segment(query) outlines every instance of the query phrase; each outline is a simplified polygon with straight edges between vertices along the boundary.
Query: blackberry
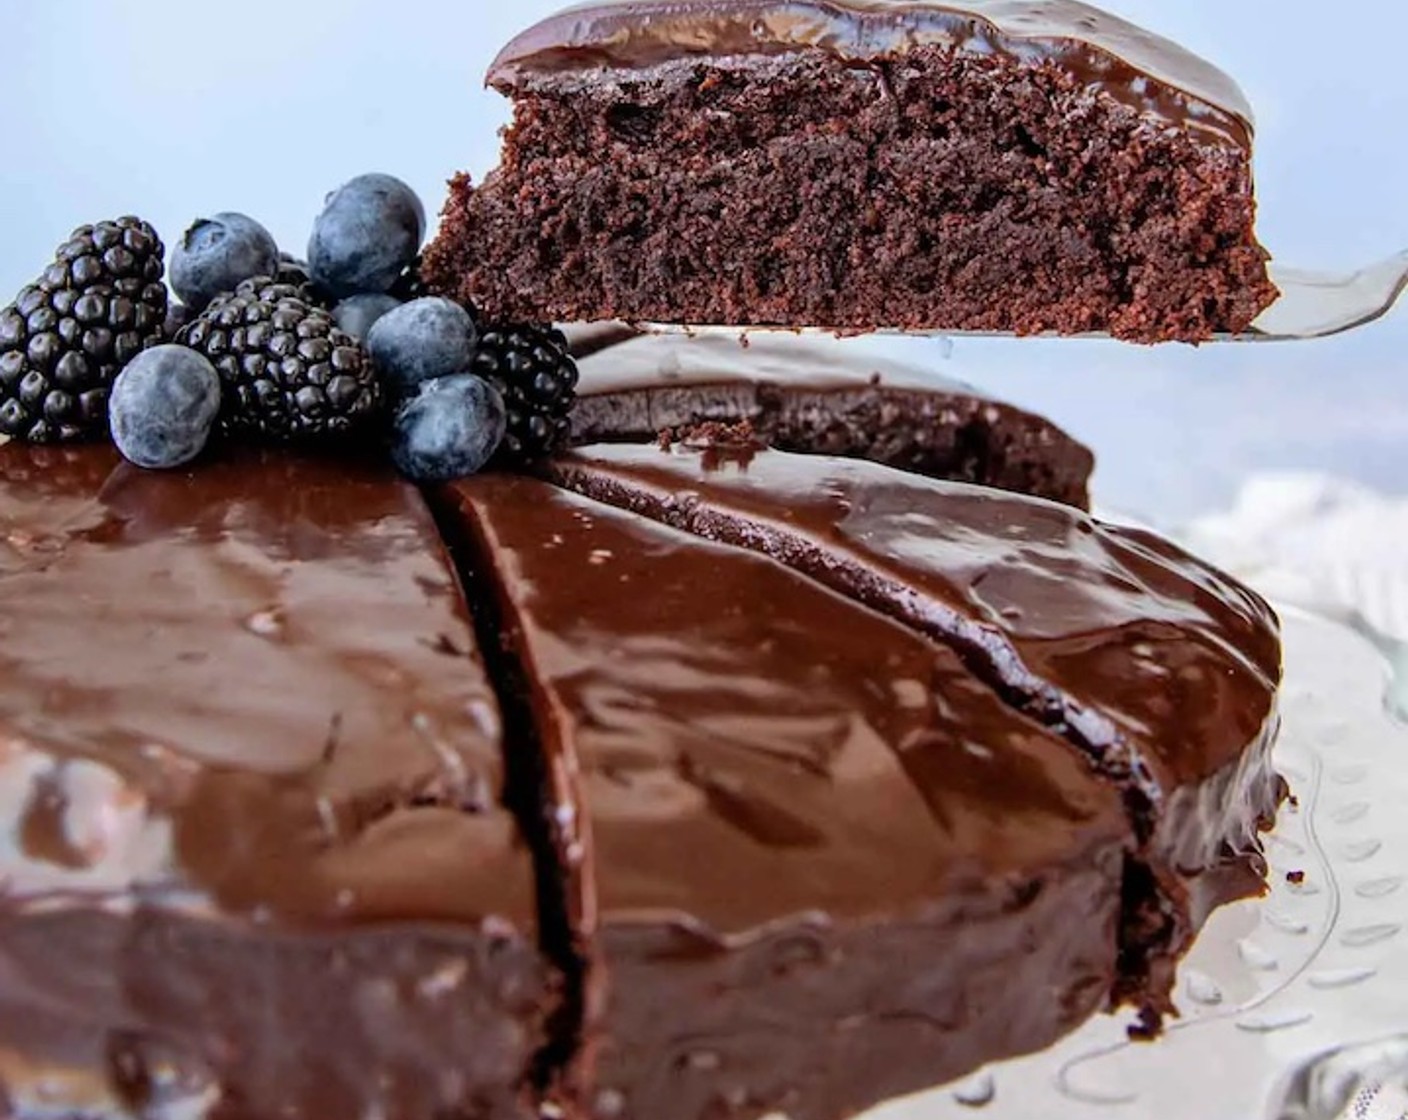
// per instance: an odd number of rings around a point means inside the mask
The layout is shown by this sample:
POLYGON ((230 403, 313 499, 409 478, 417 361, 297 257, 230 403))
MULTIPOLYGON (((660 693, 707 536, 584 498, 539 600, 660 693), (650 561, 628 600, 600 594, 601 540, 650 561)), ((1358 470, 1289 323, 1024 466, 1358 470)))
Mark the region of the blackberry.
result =
POLYGON ((308 265, 286 252, 280 252, 277 269, 273 278, 277 283, 289 285, 301 289, 301 296, 305 301, 319 307, 331 309, 334 303, 330 296, 313 282, 308 265))
POLYGON ((39 280, 23 289, 11 305, 0 312, 0 434, 36 443, 66 442, 101 436, 106 431, 109 391, 118 372, 149 343, 162 340, 167 316, 167 293, 162 281, 164 246, 151 226, 132 216, 78 228, 62 246, 39 280))
POLYGON ((485 325, 482 329, 469 370, 497 389, 505 405, 507 428, 497 457, 509 463, 526 463, 545 457, 562 445, 570 431, 570 415, 575 398, 578 373, 564 336, 554 328, 531 325, 485 325))
POLYGON ((163 283, 165 248, 154 228, 137 217, 127 216, 111 221, 105 221, 77 228, 56 252, 55 258, 36 285, 47 290, 82 290, 104 286, 133 301, 159 304, 163 316, 168 298, 163 283))
POLYGON ((289 282, 281 278, 261 275, 246 279, 238 284, 233 293, 239 296, 250 297, 262 302, 276 302, 283 299, 295 299, 315 307, 319 306, 307 298, 306 285, 289 282))
POLYGON ((361 345, 335 325, 330 313, 299 298, 297 288, 261 276, 242 283, 238 292, 218 298, 182 332, 177 341, 205 355, 217 367, 223 386, 220 427, 228 433, 251 435, 273 442, 307 442, 347 436, 378 421, 382 406, 382 391, 371 362, 361 345))

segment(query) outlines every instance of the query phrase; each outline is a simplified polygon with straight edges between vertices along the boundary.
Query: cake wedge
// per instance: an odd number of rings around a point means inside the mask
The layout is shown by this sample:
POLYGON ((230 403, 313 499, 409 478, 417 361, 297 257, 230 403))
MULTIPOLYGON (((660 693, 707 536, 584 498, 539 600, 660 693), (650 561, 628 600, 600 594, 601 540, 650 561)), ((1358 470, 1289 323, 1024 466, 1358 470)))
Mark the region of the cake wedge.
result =
POLYGON ((548 18, 509 42, 489 70, 488 82, 515 102, 500 166, 481 185, 454 180, 440 236, 426 254, 424 272, 431 287, 479 306, 492 318, 877 329, 1103 333, 1134 341, 1198 340, 1245 330, 1276 295, 1254 229, 1251 108, 1235 83, 1207 62, 1172 43, 1076 0, 648 0, 581 6, 548 18))

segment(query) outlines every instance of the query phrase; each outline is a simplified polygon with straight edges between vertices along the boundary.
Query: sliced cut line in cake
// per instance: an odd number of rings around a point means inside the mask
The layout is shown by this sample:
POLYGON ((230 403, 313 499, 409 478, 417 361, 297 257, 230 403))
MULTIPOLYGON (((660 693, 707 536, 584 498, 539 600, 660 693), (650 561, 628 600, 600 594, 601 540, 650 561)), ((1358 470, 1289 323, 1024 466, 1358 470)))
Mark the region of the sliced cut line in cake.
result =
POLYGON ((532 862, 502 797, 508 778, 498 703, 477 651, 458 580, 420 495, 388 467, 275 453, 226 453, 189 474, 149 472, 122 463, 113 448, 45 449, 10 443, 0 451, 0 817, 0 1101, 18 1117, 152 1115, 459 1116, 527 1120, 533 1062, 558 999, 556 972, 539 951, 532 862))
POLYGON ((1055 730, 1122 791, 1148 863, 1130 881, 1127 996, 1156 1013, 1167 1013, 1176 959, 1226 891, 1245 891, 1261 864, 1258 832, 1274 815, 1284 790, 1269 761, 1278 723, 1280 648, 1275 615, 1257 596, 1150 534, 1101 526, 1066 506, 920 478, 868 463, 761 450, 745 455, 710 455, 707 451, 603 445, 563 455, 549 466, 555 481, 587 495, 705 537, 761 552, 956 649, 976 674, 1018 708, 1055 730))
POLYGON ((485 476, 449 487, 441 516, 472 538, 479 585, 495 594, 494 621, 521 676, 544 755, 544 825, 552 832, 581 968, 583 1032, 555 1090, 571 1113, 614 1120, 789 1117, 793 1120, 840 1120, 885 1100, 950 1080, 997 1056, 1042 1048, 1104 1005, 1115 985, 1123 865, 1133 841, 1117 792, 1098 779, 1052 733, 1013 710, 970 675, 953 653, 762 555, 707 541, 533 480, 485 476))

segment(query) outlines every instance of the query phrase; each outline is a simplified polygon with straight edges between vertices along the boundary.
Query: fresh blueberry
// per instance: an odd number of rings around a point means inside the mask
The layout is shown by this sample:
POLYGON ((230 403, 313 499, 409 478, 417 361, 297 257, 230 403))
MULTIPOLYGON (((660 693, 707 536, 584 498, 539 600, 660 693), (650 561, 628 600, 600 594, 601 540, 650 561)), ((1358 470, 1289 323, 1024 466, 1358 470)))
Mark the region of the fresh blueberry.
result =
POLYGON ((404 475, 417 482, 442 482, 470 476, 484 467, 498 447, 506 427, 505 409, 499 393, 484 380, 469 374, 457 374, 424 382, 397 408, 393 422, 391 449, 393 462, 404 475))
POLYGON ((203 310, 216 296, 233 290, 242 281, 251 277, 273 275, 278 268, 279 252, 273 237, 263 226, 247 216, 236 213, 222 213, 207 219, 199 219, 188 229, 174 249, 170 263, 170 279, 172 288, 184 303, 196 312, 203 310))
POLYGON ((392 393, 408 393, 422 382, 466 370, 470 366, 477 338, 474 322, 468 312, 456 302, 440 297, 424 297, 398 307, 379 318, 367 335, 367 350, 392 393))
POLYGON ((112 388, 109 407, 111 431, 118 448, 125 457, 138 466, 156 469, 178 467, 197 457, 204 448, 220 408, 221 384, 217 371, 203 355, 182 346, 167 344, 147 349, 131 361, 117 377, 112 388))
POLYGON ((314 282, 338 299, 360 293, 387 293, 416 256, 425 234, 426 220, 423 204, 409 186, 386 174, 369 174, 353 179, 328 196, 323 212, 317 218, 308 248, 308 261, 314 282))
POLYGON ((333 310, 333 317, 337 326, 358 340, 365 342, 373 325, 387 313, 401 306, 401 302, 392 295, 371 293, 352 296, 338 303, 333 310))

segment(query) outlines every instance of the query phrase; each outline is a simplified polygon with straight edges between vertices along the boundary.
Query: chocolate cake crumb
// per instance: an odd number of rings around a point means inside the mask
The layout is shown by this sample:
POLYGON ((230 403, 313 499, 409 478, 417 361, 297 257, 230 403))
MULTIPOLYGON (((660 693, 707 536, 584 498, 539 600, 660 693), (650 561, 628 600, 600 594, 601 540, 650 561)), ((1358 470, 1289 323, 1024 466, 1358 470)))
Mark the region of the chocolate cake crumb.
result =
POLYGON ((745 418, 735 422, 727 422, 710 420, 666 430, 661 433, 661 444, 665 450, 677 445, 699 450, 732 447, 760 447, 764 444, 750 419, 745 418))
POLYGON ((1299 886, 1305 884, 1307 877, 1306 872, 1298 870, 1286 873, 1286 881, 1292 885, 1299 886))
MULTIPOLYGON (((819 328, 845 335, 880 329, 1071 334, 1102 332, 1133 342, 1196 341, 1245 330, 1277 295, 1256 237, 1249 128, 1234 109, 1219 116, 1191 108, 1161 116, 1178 98, 1161 98, 1153 75, 1139 79, 1142 112, 1105 88, 1099 71, 1028 53, 967 49, 911 38, 865 66, 816 44, 714 54, 689 45, 613 67, 612 43, 674 19, 678 7, 643 15, 639 5, 604 5, 583 19, 551 21, 524 36, 538 43, 589 33, 601 20, 602 51, 564 47, 560 67, 551 45, 521 64, 501 66, 490 78, 515 100, 500 167, 476 189, 463 176, 452 183, 440 235, 424 256, 430 286, 505 320, 624 320, 721 326, 819 328), (594 69, 574 69, 581 57, 608 60, 594 69)), ((859 5, 826 5, 824 18, 872 29, 859 5)), ((931 19, 933 5, 901 5, 888 28, 931 19)), ((858 49, 872 49, 874 38, 857 31, 858 49)))

